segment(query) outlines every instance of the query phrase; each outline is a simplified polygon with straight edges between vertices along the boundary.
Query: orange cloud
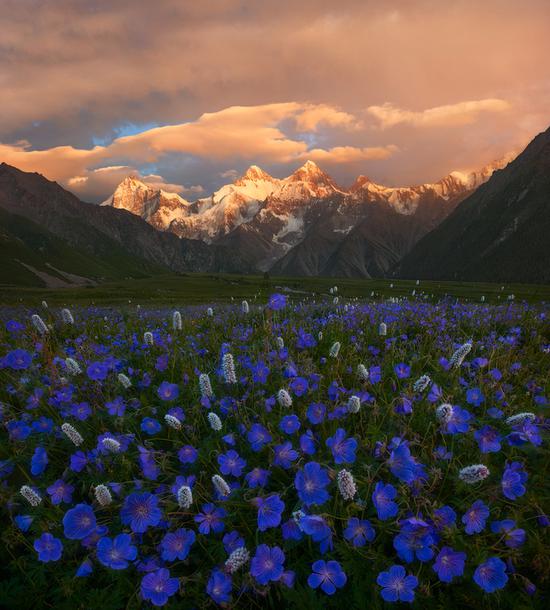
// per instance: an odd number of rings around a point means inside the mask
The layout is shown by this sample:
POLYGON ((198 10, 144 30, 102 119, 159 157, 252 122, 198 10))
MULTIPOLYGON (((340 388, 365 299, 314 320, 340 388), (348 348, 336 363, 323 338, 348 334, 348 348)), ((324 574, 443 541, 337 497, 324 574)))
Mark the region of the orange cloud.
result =
POLYGON ((382 129, 390 128, 402 123, 422 127, 433 127, 458 126, 470 124, 476 121, 481 113, 487 112, 494 113, 503 112, 511 108, 511 104, 505 100, 493 98, 462 102, 430 108, 423 111, 412 111, 399 108, 389 103, 379 106, 371 106, 367 108, 367 112, 378 120, 382 129))
MULTIPOLYGON (((120 137, 107 146, 96 146, 91 149, 79 149, 69 146, 61 146, 43 150, 32 150, 29 142, 21 142, 14 145, 0 144, 0 159, 27 171, 38 171, 50 178, 60 181, 82 196, 95 197, 99 191, 106 192, 129 173, 138 173, 133 167, 143 164, 154 163, 167 154, 185 154, 212 160, 240 160, 284 164, 309 158, 334 163, 372 159, 385 159, 397 150, 395 146, 358 147, 346 146, 308 149, 307 142, 287 136, 279 125, 289 119, 303 131, 317 132, 321 125, 350 126, 357 122, 354 116, 329 106, 290 102, 254 106, 234 106, 215 112, 202 114, 196 121, 154 128, 135 135, 120 137), (131 163, 118 164, 117 160, 126 160, 131 163)), ((181 192, 187 190, 183 185, 167 184, 161 176, 148 177, 159 184, 159 188, 181 192)), ((201 187, 191 187, 192 192, 200 192, 201 187)))

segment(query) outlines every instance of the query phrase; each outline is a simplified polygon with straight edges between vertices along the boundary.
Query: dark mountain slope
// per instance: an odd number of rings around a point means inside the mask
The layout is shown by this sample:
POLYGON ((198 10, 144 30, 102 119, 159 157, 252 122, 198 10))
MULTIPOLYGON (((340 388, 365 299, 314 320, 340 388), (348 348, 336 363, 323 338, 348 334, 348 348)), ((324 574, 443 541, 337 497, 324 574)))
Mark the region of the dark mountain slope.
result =
POLYGON ((395 272, 398 277, 483 281, 516 281, 542 283, 550 282, 550 128, 536 137, 518 157, 505 168, 494 173, 490 179, 465 200, 435 229, 424 237, 399 264, 395 272))
POLYGON ((49 181, 40 174, 23 172, 5 164, 0 164, 0 207, 12 214, 25 217, 87 255, 116 262, 131 258, 146 273, 154 273, 161 269, 169 269, 176 272, 195 271, 242 271, 248 268, 239 257, 220 246, 210 246, 198 241, 178 238, 173 235, 157 231, 142 219, 126 211, 104 206, 86 204, 54 182, 49 181))

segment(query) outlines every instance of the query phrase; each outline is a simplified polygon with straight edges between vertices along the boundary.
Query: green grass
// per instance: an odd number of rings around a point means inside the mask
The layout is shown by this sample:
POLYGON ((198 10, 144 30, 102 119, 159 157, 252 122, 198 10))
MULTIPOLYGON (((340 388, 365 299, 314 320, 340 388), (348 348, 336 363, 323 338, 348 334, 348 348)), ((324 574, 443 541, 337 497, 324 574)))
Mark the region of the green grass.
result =
POLYGON ((370 280, 316 277, 292 278, 266 277, 250 275, 201 274, 186 274, 182 275, 162 275, 151 278, 118 281, 97 286, 61 289, 46 289, 26 287, 0 286, 0 302, 7 304, 23 303, 30 305, 37 304, 44 299, 48 302, 62 304, 81 304, 138 303, 144 305, 150 303, 169 303, 192 304, 246 299, 253 302, 256 297, 263 303, 271 292, 286 291, 294 298, 309 297, 328 294, 331 287, 338 286, 339 294, 346 298, 369 298, 373 291, 377 297, 398 297, 411 296, 413 289, 418 294, 437 299, 448 295, 457 298, 479 302, 483 294, 488 302, 506 302, 509 295, 514 294, 516 300, 537 301, 550 301, 550 285, 505 284, 503 289, 501 284, 458 282, 422 281, 418 287, 415 280, 375 279, 370 280))

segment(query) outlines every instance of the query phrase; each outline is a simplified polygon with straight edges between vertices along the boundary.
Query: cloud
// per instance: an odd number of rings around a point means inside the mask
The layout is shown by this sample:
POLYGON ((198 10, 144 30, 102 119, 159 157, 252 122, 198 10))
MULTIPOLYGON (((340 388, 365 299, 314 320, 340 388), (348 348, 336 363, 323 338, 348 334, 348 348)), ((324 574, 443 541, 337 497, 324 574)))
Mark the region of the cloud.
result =
POLYGON ((318 162, 325 162, 331 164, 342 164, 368 160, 383 160, 388 158, 398 151, 398 147, 394 145, 388 145, 386 146, 358 148, 347 146, 334 147, 327 150, 319 149, 312 149, 302 155, 302 159, 309 159, 318 162))
POLYGON ((185 187, 181 184, 170 184, 160 175, 143 176, 137 168, 144 165, 156 163, 171 155, 188 155, 211 161, 241 160, 253 163, 286 164, 298 162, 309 158, 336 164, 352 161, 387 158, 397 150, 393 145, 369 147, 339 146, 309 149, 305 141, 286 134, 281 124, 290 121, 311 132, 318 132, 322 125, 347 126, 356 122, 352 115, 326 105, 317 106, 309 103, 286 102, 256 106, 237 106, 210 113, 203 113, 196 121, 148 129, 137 133, 117 138, 107 145, 85 149, 63 146, 42 150, 33 150, 30 142, 20 142, 14 145, 0 145, 0 159, 27 171, 39 171, 51 179, 59 180, 82 197, 96 199, 103 193, 109 193, 128 173, 137 175, 161 188, 178 192, 201 193, 204 189, 199 185, 185 187))
POLYGON ((467 101, 430 108, 423 111, 414 111, 402 109, 387 103, 381 106, 371 106, 367 108, 367 112, 378 120, 382 129, 390 128, 402 123, 422 127, 439 127, 468 125, 476 121, 481 113, 500 113, 511 109, 511 104, 505 100, 493 98, 479 100, 467 101))

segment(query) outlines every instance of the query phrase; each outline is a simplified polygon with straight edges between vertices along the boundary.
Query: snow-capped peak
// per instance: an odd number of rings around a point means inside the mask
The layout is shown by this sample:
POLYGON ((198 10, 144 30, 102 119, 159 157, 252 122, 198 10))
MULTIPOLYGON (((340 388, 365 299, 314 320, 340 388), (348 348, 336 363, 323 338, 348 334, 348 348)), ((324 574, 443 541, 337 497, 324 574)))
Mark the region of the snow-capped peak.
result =
POLYGON ((273 182, 274 178, 258 166, 256 165, 251 165, 241 177, 234 182, 234 185, 241 186, 250 181, 256 182, 260 181, 273 182))

